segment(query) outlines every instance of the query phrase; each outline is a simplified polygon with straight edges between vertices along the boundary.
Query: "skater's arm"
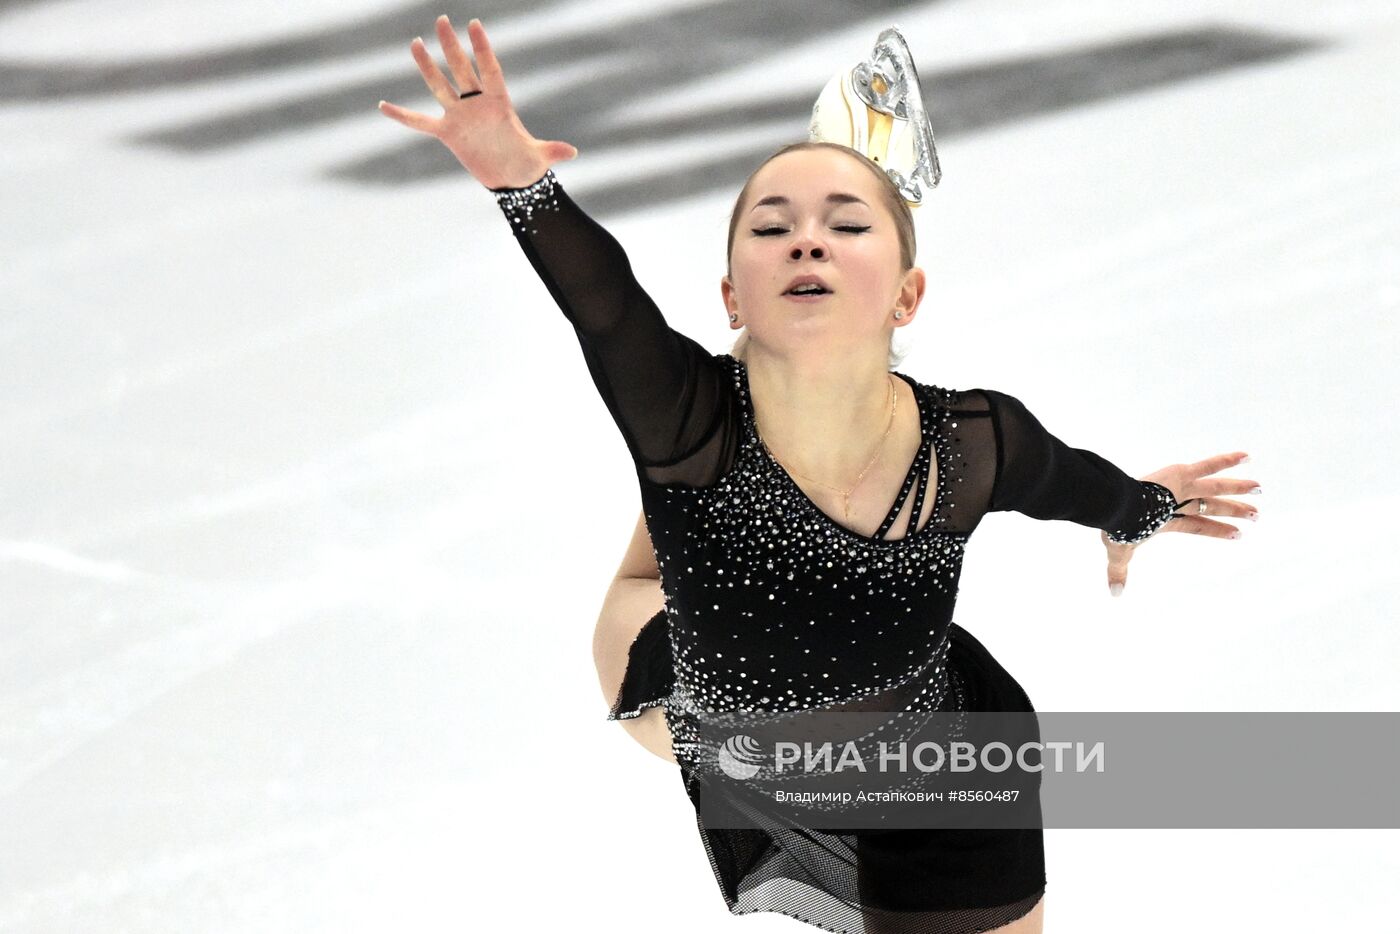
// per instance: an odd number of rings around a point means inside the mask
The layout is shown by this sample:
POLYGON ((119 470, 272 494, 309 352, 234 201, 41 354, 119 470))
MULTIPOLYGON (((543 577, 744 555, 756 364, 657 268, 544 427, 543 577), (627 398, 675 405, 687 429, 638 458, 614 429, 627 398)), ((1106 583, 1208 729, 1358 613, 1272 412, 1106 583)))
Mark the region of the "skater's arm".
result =
POLYGON ((608 590, 595 630, 593 647, 595 662, 605 700, 610 706, 609 718, 618 721, 630 736, 650 752, 668 762, 675 763, 670 734, 662 708, 657 702, 669 694, 671 679, 659 671, 670 659, 669 645, 658 642, 651 647, 657 658, 631 657, 633 645, 641 631, 664 606, 664 595, 660 585, 658 568, 644 516, 640 515, 620 566, 608 590), (631 699, 634 707, 623 710, 622 688, 630 666, 633 678, 641 678, 651 689, 642 696, 631 699))
MULTIPOLYGON (((622 561, 609 587, 595 629, 593 644, 595 663, 604 695, 614 717, 621 712, 618 705, 632 645, 645 624, 664 607, 664 596, 659 579, 659 569, 643 514, 640 514, 622 561)), ((666 685, 658 683, 655 692, 659 694, 666 685)), ((643 702, 656 699, 648 696, 643 702)))
POLYGON ((1047 430, 1016 397, 992 390, 982 390, 989 402, 997 444, 996 478, 989 511, 1016 511, 1041 520, 1065 520, 1104 531, 1110 540, 1122 544, 1145 539, 1162 527, 1172 516, 1177 503, 1172 490, 1159 482, 1137 480, 1098 454, 1069 446, 1047 430))
POLYGON ((670 694, 671 679, 658 669, 670 661, 669 643, 659 642, 650 646, 650 651, 632 655, 634 641, 665 603, 659 580, 654 579, 617 577, 609 588, 595 630, 593 644, 595 664, 604 699, 609 709, 607 719, 619 723, 628 734, 650 752, 669 763, 675 763, 670 734, 661 702, 670 694), (623 698, 623 684, 631 676, 650 689, 642 692, 631 691, 632 697, 623 698))
POLYGON ((636 579, 659 580, 660 572, 655 552, 643 512, 639 514, 633 533, 614 579, 636 579))
POLYGON ((411 43, 412 53, 425 82, 443 108, 441 117, 426 116, 381 101, 380 111, 403 124, 438 138, 476 179, 495 193, 525 254, 578 336, 591 376, 638 465, 649 468, 648 477, 691 482, 712 477, 724 445, 711 443, 732 406, 725 376, 715 358, 696 343, 669 328, 655 304, 638 283, 620 243, 577 206, 554 177, 551 166, 578 154, 568 142, 536 140, 523 126, 510 100, 501 68, 478 20, 467 27, 480 75, 479 79, 446 16, 437 20, 437 34, 453 78, 449 81, 420 40, 411 43))
POLYGON ((698 448, 711 436, 728 401, 723 374, 715 358, 697 342, 669 327, 656 303, 636 279, 626 253, 616 239, 573 201, 551 171, 531 187, 495 192, 519 245, 561 311, 573 326, 593 382, 624 437, 636 463, 645 466, 667 465, 698 448))

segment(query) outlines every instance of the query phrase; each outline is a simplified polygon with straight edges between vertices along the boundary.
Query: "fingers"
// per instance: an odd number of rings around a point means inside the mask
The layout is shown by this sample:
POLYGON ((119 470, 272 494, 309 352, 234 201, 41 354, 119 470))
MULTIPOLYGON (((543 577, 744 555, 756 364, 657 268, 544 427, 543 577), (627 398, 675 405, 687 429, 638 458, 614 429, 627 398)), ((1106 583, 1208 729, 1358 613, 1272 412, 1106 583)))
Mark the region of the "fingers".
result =
POLYGON ((428 51, 421 37, 416 37, 410 45, 411 52, 428 87, 438 101, 445 109, 455 104, 458 100, 457 94, 439 68, 428 51))
POLYGON ((1237 465, 1248 460, 1248 454, 1242 451, 1216 455, 1186 466, 1192 476, 1203 477, 1237 465))
POLYGON ((1235 539, 1241 537, 1241 530, 1231 524, 1210 519, 1201 515, 1186 515, 1175 517, 1163 525, 1161 531, 1169 531, 1182 532, 1224 539, 1235 539))
POLYGON ((504 93, 504 78, 501 67, 488 40, 484 29, 478 19, 472 19, 468 25, 468 34, 480 73, 483 89, 488 92, 504 93))
POLYGON ((1204 479, 1210 475, 1229 468, 1237 466, 1249 460, 1249 455, 1242 451, 1214 456, 1185 466, 1189 483, 1193 491, 1192 495, 1228 495, 1254 492, 1258 485, 1255 481, 1231 478, 1204 479))
POLYGON ((447 16, 442 14, 435 22, 438 38, 459 93, 482 89, 469 56, 462 45, 447 16))
POLYGON ((1184 515, 1188 517, 1207 514, 1217 516, 1240 518, 1252 521, 1257 521, 1258 510, 1254 507, 1238 501, 1217 497, 1205 496, 1191 499, 1185 506, 1181 507, 1184 515), (1203 498, 1206 504, 1204 514, 1200 510, 1200 502, 1203 498))
POLYGON ((1217 496, 1251 494, 1257 494, 1262 493, 1262 489, 1255 480, 1228 478, 1218 478, 1193 481, 1190 487, 1193 496, 1217 496))
POLYGON ((1109 543, 1109 560, 1107 572, 1110 594, 1115 597, 1120 596, 1126 583, 1128 564, 1135 550, 1133 546, 1121 546, 1114 543, 1109 543))
POLYGON ((544 152, 546 157, 551 163, 573 159, 579 154, 577 148, 563 141, 549 141, 544 144, 545 148, 544 152))
POLYGON ((386 101, 379 101, 378 108, 382 113, 413 129, 437 136, 437 129, 438 119, 422 114, 404 109, 386 101))

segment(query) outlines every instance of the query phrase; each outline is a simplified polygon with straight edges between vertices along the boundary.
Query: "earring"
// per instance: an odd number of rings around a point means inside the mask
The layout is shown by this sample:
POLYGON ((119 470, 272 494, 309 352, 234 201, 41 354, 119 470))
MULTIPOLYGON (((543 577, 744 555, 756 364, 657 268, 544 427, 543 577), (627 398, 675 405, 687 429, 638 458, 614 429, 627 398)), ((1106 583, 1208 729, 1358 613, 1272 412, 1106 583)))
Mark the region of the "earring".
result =
POLYGON ((731 313, 729 316, 730 323, 737 322, 739 316, 735 313, 731 313))
POLYGON ((903 311, 896 311, 894 315, 895 319, 902 319, 903 315, 903 311))

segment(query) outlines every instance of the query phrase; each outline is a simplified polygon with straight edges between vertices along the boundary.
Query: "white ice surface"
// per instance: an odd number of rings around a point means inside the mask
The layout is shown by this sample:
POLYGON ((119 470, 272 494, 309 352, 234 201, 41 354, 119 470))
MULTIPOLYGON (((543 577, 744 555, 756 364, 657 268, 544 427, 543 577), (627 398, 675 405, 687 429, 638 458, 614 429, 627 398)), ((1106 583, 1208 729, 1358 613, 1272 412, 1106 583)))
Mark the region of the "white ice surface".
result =
MULTIPOLYGON (((381 188, 324 181, 323 168, 400 144, 408 131, 375 112, 197 155, 131 146, 124 138, 296 90, 412 67, 404 46, 257 76, 111 96, 0 103, 0 670, 0 931, 285 932, 554 930, 797 931, 791 918, 726 915, 677 776, 606 721, 589 654, 593 624, 640 507, 630 463, 566 327, 485 193, 468 176, 381 188)), ((1136 473, 1239 448, 1250 452, 1263 517, 1237 542, 1164 535, 1137 554, 1122 598, 1108 596, 1095 532, 998 513, 985 521, 968 549, 957 615, 1024 684, 1041 710, 1397 710, 1399 550, 1394 540, 1400 224, 1400 12, 1393 3, 1122 3, 959 0, 896 17, 926 67, 971 62, 1210 22, 1333 40, 1330 47, 963 135, 940 144, 945 179, 920 218, 921 261, 931 281, 902 371, 944 387, 993 386, 1021 396, 1055 433, 1136 473)), ((1051 831, 1047 831, 1048 932, 1394 929, 1395 831, 1051 831)), ((68 1, 0 11, 0 61, 103 61, 293 36, 392 8, 378 1, 232 7, 68 1)), ((674 325, 718 352, 730 344, 718 296, 728 192, 608 221, 674 325)), ((639 115, 819 83, 866 48, 875 19, 852 16, 852 26, 637 107, 639 115)), ((750 142, 780 144, 770 128, 736 126, 732 132, 581 160, 558 171, 579 185, 750 142)), ((490 23, 509 75, 511 44, 535 32, 696 3, 568 4, 559 18, 499 15, 490 23)), ((516 87, 518 101, 568 81, 564 70, 516 87)))

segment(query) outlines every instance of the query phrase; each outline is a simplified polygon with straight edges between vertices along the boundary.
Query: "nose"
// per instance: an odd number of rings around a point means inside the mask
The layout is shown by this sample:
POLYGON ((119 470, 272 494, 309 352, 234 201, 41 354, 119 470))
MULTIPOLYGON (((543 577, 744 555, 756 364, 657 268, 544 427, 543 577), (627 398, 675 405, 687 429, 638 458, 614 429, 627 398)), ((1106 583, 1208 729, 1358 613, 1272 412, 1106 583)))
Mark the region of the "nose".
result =
POLYGON ((826 247, 818 237, 814 236, 803 230, 792 243, 791 259, 801 259, 804 251, 814 259, 822 259, 826 254, 826 247))
POLYGON ((813 259, 825 259, 830 252, 826 247, 826 222, 819 217, 805 217, 799 219, 792 227, 791 248, 787 251, 791 259, 800 260, 805 253, 813 259))
POLYGON ((792 227, 792 245, 788 255, 795 260, 801 260, 804 253, 814 259, 825 259, 832 253, 826 246, 827 229, 825 220, 821 217, 812 217, 800 217, 792 227))
POLYGON ((807 217, 797 221, 792 227, 792 237, 788 254, 792 260, 800 262, 804 253, 814 259, 826 259, 832 251, 826 248, 826 231, 825 222, 820 218, 807 217))

